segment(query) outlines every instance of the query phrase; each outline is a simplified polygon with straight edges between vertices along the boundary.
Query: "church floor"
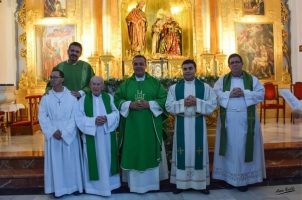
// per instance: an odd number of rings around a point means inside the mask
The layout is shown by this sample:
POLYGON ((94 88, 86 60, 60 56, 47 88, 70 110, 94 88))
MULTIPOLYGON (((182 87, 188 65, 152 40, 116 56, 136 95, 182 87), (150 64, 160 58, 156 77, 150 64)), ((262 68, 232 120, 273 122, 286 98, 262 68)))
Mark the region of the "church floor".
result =
MULTIPOLYGON (((211 180, 211 194, 207 196, 194 191, 187 191, 178 195, 171 193, 175 186, 171 184, 167 181, 161 184, 161 192, 148 193, 143 195, 134 194, 130 194, 126 186, 122 187, 115 192, 110 199, 171 199, 188 199, 192 200, 197 199, 264 199, 301 199, 302 187, 302 119, 296 120, 296 124, 291 124, 288 118, 285 125, 281 121, 278 125, 274 120, 268 120, 265 126, 262 122, 262 127, 265 152, 267 179, 263 183, 252 186, 248 192, 242 193, 234 189, 223 189, 220 181, 211 180), (282 191, 288 193, 281 194, 282 191)), ((41 133, 37 133, 32 136, 12 136, 8 133, 0 133, 0 200, 14 200, 23 199, 44 200, 52 199, 52 195, 43 195, 43 189, 44 185, 43 181, 44 151, 44 138, 41 133), (38 194, 36 195, 23 195, 25 194, 38 194)), ((78 196, 68 195, 61 199, 85 199, 91 200, 103 198, 91 195, 82 195, 78 196)), ((210 159, 214 153, 210 150, 210 159)))
MULTIPOLYGON (((187 191, 176 195, 170 192, 152 192, 144 194, 121 193, 117 194, 113 194, 110 198, 110 200, 142 200, 140 199, 149 200, 198 200, 204 199, 213 200, 277 200, 301 200, 302 192, 302 184, 295 184, 291 185, 286 185, 264 186, 258 186, 252 187, 246 192, 240 192, 234 189, 221 189, 211 190, 209 195, 205 195, 200 193, 196 191, 187 191)), ((55 199, 50 195, 10 195, 6 196, 0 196, 0 200, 48 200, 55 199)), ((65 200, 92 200, 109 199, 109 198, 92 195, 83 194, 77 196, 71 195, 67 195, 60 198, 60 199, 65 200)))

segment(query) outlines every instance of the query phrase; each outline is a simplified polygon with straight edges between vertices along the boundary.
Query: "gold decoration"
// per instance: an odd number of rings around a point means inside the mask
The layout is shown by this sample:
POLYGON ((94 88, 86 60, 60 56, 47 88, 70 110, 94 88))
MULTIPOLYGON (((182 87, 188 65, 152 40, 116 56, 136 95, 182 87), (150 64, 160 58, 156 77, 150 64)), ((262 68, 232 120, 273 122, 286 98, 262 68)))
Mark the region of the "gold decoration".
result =
POLYGON ((19 42, 24 45, 26 45, 27 40, 26 36, 26 32, 22 32, 24 33, 20 34, 19 38, 19 42))
POLYGON ((290 84, 291 82, 291 77, 289 71, 290 71, 289 68, 291 68, 290 54, 289 50, 288 39, 288 33, 285 29, 286 26, 287 28, 289 17, 289 10, 287 4, 285 4, 282 0, 281 3, 281 21, 283 25, 282 34, 282 49, 283 57, 285 60, 287 64, 286 63, 284 68, 283 66, 282 78, 282 82, 285 83, 290 84))
POLYGON ((26 48, 21 48, 20 51, 20 55, 22 58, 26 58, 27 56, 27 52, 26 48))
POLYGON ((37 11, 29 10, 27 13, 27 17, 26 22, 30 24, 34 23, 34 20, 37 19, 38 13, 37 11))
POLYGON ((291 77, 288 71, 288 65, 286 65, 284 70, 282 74, 282 82, 288 84, 292 83, 291 82, 291 77))
POLYGON ((286 4, 282 1, 281 2, 281 21, 283 25, 288 24, 289 16, 289 10, 286 4))
POLYGON ((22 1, 22 4, 19 10, 18 12, 17 10, 17 21, 24 30, 26 26, 26 1, 24 1, 26 0, 22 1))

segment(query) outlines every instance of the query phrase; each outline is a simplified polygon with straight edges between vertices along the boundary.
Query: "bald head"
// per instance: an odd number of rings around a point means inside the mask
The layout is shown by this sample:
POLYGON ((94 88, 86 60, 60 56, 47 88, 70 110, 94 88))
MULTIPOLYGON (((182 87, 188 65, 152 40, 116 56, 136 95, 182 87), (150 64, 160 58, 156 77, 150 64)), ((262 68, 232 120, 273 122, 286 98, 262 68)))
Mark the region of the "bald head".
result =
POLYGON ((98 96, 99 96, 104 88, 104 81, 102 77, 98 76, 93 76, 90 81, 90 87, 93 94, 93 95, 98 96))

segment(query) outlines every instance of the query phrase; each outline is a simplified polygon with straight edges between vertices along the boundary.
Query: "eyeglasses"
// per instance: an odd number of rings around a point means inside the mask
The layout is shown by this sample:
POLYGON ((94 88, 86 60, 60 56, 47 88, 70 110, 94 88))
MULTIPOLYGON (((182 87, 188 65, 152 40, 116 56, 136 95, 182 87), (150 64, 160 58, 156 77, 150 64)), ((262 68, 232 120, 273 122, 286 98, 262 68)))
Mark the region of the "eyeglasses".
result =
POLYGON ((230 62, 231 66, 233 64, 238 64, 242 62, 240 61, 234 61, 230 62))
POLYGON ((54 79, 55 80, 63 77, 54 76, 50 76, 49 79, 54 79))

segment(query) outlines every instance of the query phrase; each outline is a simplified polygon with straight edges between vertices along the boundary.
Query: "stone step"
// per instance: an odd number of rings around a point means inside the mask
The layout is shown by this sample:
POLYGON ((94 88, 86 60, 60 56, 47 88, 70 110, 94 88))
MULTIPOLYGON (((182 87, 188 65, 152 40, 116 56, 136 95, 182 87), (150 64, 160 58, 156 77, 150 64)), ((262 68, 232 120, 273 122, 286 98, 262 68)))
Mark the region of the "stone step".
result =
POLYGON ((14 189, 21 188, 19 189, 30 188, 43 188, 44 186, 44 170, 42 169, 1 169, 0 172, 0 189, 14 189))
POLYGON ((13 169, 15 170, 20 169, 43 169, 44 167, 44 157, 38 157, 18 158, 14 157, 16 158, 0 158, 0 170, 4 169, 8 170, 13 169))

